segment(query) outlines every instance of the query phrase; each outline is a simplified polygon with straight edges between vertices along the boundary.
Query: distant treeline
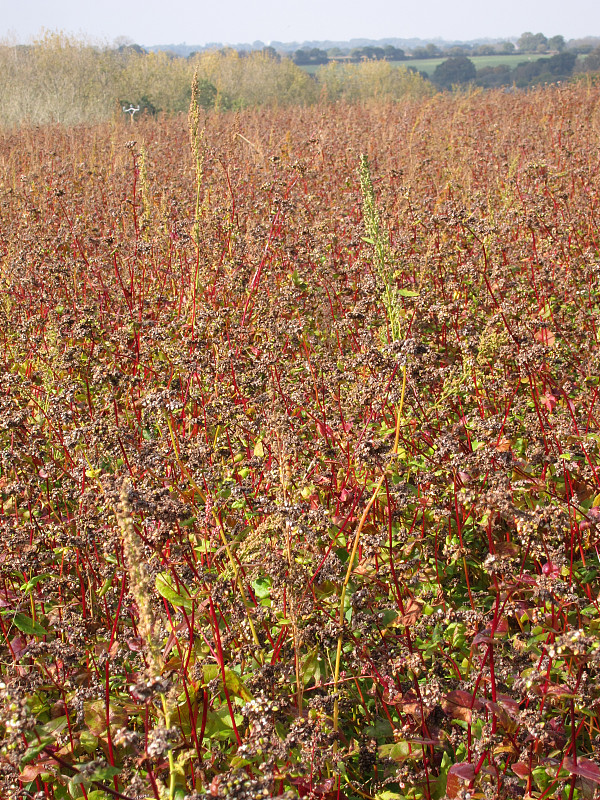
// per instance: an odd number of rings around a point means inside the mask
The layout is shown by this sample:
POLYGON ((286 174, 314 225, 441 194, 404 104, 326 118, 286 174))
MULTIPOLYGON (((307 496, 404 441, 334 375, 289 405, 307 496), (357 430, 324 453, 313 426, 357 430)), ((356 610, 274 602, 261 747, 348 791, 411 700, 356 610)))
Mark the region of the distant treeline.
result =
POLYGON ((568 51, 526 62, 512 69, 502 66, 477 70, 469 58, 461 55, 451 56, 437 67, 431 79, 412 68, 392 65, 390 59, 373 57, 357 61, 338 59, 321 65, 315 75, 310 75, 290 58, 282 57, 270 48, 246 53, 228 49, 201 52, 187 58, 173 56, 165 52, 147 52, 138 46, 100 47, 62 34, 48 33, 31 45, 0 45, 0 126, 54 122, 71 124, 104 120, 123 114, 124 108, 133 107, 146 114, 187 112, 189 106, 193 76, 197 75, 199 103, 207 110, 235 110, 252 106, 307 105, 319 102, 365 102, 373 99, 388 101, 426 96, 457 85, 473 84, 485 87, 512 85, 522 87, 565 79, 578 70, 600 70, 600 46, 581 61, 574 52, 568 51))
MULTIPOLYGON (((567 50, 578 55, 587 54, 600 45, 600 37, 588 36, 583 38, 566 40, 561 34, 547 37, 542 33, 525 32, 520 37, 510 40, 443 41, 438 39, 434 42, 420 39, 385 38, 380 40, 354 39, 348 42, 338 41, 313 41, 305 43, 273 41, 267 46, 262 40, 229 46, 242 53, 260 50, 268 50, 281 57, 290 57, 300 64, 315 64, 338 60, 358 61, 368 59, 396 61, 458 56, 484 56, 515 53, 526 54, 550 55, 567 50)), ((202 51, 223 49, 224 44, 214 43, 193 46, 185 44, 157 45, 148 48, 154 51, 164 50, 181 57, 188 57, 202 51)))
MULTIPOLYGON (((454 44, 430 43, 406 48, 388 44, 375 45, 371 44, 355 47, 331 47, 305 46, 294 51, 291 58, 299 65, 325 64, 331 61, 343 61, 358 62, 364 60, 377 60, 398 61, 440 58, 521 54, 553 55, 565 52, 578 56, 587 54, 600 43, 592 38, 566 41, 562 35, 556 35, 548 38, 542 33, 525 32, 515 42, 511 41, 454 44)), ((266 48, 278 55, 291 55, 280 48, 272 47, 266 48)))

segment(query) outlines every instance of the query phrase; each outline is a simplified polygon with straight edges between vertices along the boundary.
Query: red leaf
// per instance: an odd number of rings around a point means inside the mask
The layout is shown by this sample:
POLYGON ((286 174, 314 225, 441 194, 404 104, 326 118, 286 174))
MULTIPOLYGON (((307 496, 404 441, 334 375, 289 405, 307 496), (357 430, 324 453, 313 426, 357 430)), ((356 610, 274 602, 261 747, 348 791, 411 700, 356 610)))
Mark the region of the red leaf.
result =
POLYGON ((592 782, 596 783, 600 783, 600 769, 596 763, 586 758, 578 758, 576 765, 571 757, 564 758, 563 766, 572 773, 592 782))
POLYGON ((489 635, 489 629, 486 629, 483 633, 479 633, 474 637, 473 642, 474 646, 484 643, 490 644, 493 643, 493 639, 489 635))
POLYGON ((501 542, 495 544, 495 551, 497 555, 504 556, 510 556, 515 557, 519 554, 519 549, 517 545, 513 542, 501 542))
POLYGON ((453 764, 449 770, 447 775, 446 798, 456 798, 462 788, 462 781, 471 781, 475 776, 475 769, 473 765, 467 762, 453 764))
POLYGON ((522 762, 517 762, 512 765, 512 769, 518 777, 524 779, 528 778, 530 774, 530 770, 528 765, 522 762))
POLYGON ((414 625, 421 615, 424 604, 423 601, 412 598, 405 604, 404 610, 406 612, 396 620, 396 626, 410 626, 414 625))
POLYGON ((458 793, 462 787, 459 778, 455 775, 449 773, 447 777, 446 793, 446 797, 452 800, 457 797, 458 793))
POLYGON ((547 328, 541 328, 533 334, 536 341, 547 345, 552 346, 555 342, 556 338, 554 333, 547 328))
POLYGON ((519 713, 519 702, 507 695, 498 692, 497 696, 497 700, 509 713, 514 714, 519 713))
POLYGON ((317 428, 320 434, 326 438, 333 436, 333 431, 331 427, 327 425, 317 421, 317 428))
POLYGON ((34 781, 40 774, 54 772, 52 762, 48 759, 47 762, 34 764, 29 764, 25 766, 19 776, 20 780, 27 782, 34 781))
POLYGON ((308 778, 298 777, 290 780, 296 786, 300 797, 304 797, 308 795, 319 798, 322 800, 346 800, 345 794, 338 790, 338 781, 334 778, 329 778, 315 785, 308 778))
POLYGON ((19 634, 12 639, 10 643, 16 660, 20 658, 27 646, 27 641, 24 636, 19 634))
POLYGON ((467 762, 453 764, 449 769, 448 774, 452 774, 456 775, 464 780, 470 781, 474 779, 476 774, 474 764, 467 762))
POLYGON ((442 707, 446 714, 453 718, 468 722, 471 722, 472 714, 472 710, 479 710, 483 707, 481 701, 464 690, 454 690, 449 693, 441 702, 442 707))
POLYGON ((497 636, 505 634, 509 632, 509 626, 507 617, 503 616, 499 621, 495 629, 495 635, 497 636))
POLYGON ((509 732, 513 732, 517 726, 517 724, 510 716, 506 710, 501 704, 489 700, 485 702, 486 708, 494 714, 499 725, 505 730, 509 732))
POLYGON ((340 493, 340 502, 344 503, 349 501, 354 498, 354 489, 350 488, 344 488, 340 493))
POLYGON ((402 696, 400 704, 399 705, 403 712, 418 716, 420 713, 421 705, 415 692, 410 690, 402 696))
POLYGON ((548 392, 541 396, 542 404, 545 406, 550 414, 559 400, 551 393, 548 392))

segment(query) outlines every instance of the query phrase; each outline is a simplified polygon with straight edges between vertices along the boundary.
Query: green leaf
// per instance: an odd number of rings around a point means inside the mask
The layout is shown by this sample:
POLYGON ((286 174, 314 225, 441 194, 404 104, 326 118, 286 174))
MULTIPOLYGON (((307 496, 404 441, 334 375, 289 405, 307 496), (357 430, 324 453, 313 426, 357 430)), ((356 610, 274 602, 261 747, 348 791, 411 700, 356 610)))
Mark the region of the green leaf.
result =
POLYGON ((252 587, 255 594, 258 598, 262 599, 270 597, 271 589, 271 579, 267 577, 257 578, 252 584, 252 587))
POLYGON ((299 276, 297 269, 296 269, 290 275, 291 279, 295 286, 299 288, 304 291, 308 288, 308 284, 299 276))
POLYGON ((301 670, 303 678, 303 682, 305 686, 313 681, 318 684, 322 675, 322 665, 318 647, 314 647, 302 660, 301 665, 301 670))
MULTIPOLYGON (((251 700, 252 696, 237 674, 226 667, 224 671, 226 686, 229 692, 241 698, 247 702, 251 700)), ((218 678, 222 678, 222 674, 221 667, 217 663, 203 666, 203 674, 204 684, 206 685, 212 680, 218 678)))
POLYGON ((399 296, 406 297, 418 297, 420 293, 411 290, 405 289, 397 289, 396 292, 399 296))
POLYGON ((28 581, 19 587, 20 591, 29 593, 36 585, 47 578, 51 578, 53 576, 49 573, 46 573, 32 577, 29 581, 28 581))
POLYGON ((399 741, 401 742, 384 744, 378 747, 378 752, 380 757, 389 758, 396 761, 401 761, 409 757, 411 750, 409 743, 405 741, 399 741))
POLYGON ((118 774, 122 771, 121 768, 107 765, 96 769, 90 774, 82 774, 80 773, 74 776, 71 780, 72 785, 77 785, 89 781, 109 781, 114 776, 118 774))
POLYGON ((188 610, 192 610, 193 601, 189 593, 185 594, 178 592, 174 585, 172 576, 166 572, 162 572, 157 575, 155 583, 156 590, 159 594, 173 605, 177 607, 182 607, 188 610))
POLYGON ((66 714, 50 720, 40 727, 39 731, 45 735, 56 735, 64 730, 68 725, 66 714))
POLYGON ((89 731, 85 729, 81 731, 80 738, 80 744, 83 749, 89 754, 93 754, 98 746, 98 737, 89 731))
POLYGON ((46 736, 41 738, 38 742, 37 738, 34 744, 30 745, 25 752, 20 762, 21 766, 28 764, 42 752, 44 748, 52 744, 54 740, 50 737, 46 736))
POLYGON ((41 636, 48 635, 48 631, 30 617, 21 613, 17 613, 13 619, 13 622, 16 627, 24 633, 31 635, 41 636))
POLYGON ((382 612, 378 618, 378 625, 382 628, 386 628, 388 627, 397 620, 399 615, 397 611, 393 609, 387 609, 382 612))
MULTIPOLYGON (((209 711, 207 716, 206 733, 208 737, 220 740, 234 740, 234 735, 232 722, 227 704, 224 704, 218 711, 209 711)), ((234 713, 234 718, 237 726, 242 723, 242 716, 234 713)))
POLYGON ((393 736, 393 727, 387 719, 377 718, 374 722, 374 724, 365 728, 365 733, 371 737, 377 739, 386 739, 393 736))

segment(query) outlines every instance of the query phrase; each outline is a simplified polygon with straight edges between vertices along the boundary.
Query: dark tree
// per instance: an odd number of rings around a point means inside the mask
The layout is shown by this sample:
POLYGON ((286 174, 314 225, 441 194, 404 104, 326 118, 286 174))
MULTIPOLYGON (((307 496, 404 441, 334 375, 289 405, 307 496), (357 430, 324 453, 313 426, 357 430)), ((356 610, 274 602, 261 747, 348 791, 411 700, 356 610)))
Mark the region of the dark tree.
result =
POLYGON ((471 60, 464 56, 458 56, 447 59, 437 66, 433 74, 432 79, 433 83, 440 89, 450 89, 454 85, 464 84, 474 80, 477 73, 475 66, 471 60))
POLYGON ((570 77, 573 71, 577 57, 575 53, 569 52, 564 52, 548 58, 541 58, 534 61, 519 63, 513 71, 512 75, 515 85, 520 88, 539 84, 555 82, 570 77))
POLYGON ((266 56, 276 61, 280 61, 281 57, 274 47, 270 46, 265 46, 267 47, 262 48, 262 53, 266 56))
POLYGON ((304 49, 298 50, 294 53, 293 60, 297 65, 319 65, 328 63, 328 57, 327 52, 318 48, 312 48, 310 49, 304 49))
POLYGON ((547 47, 548 39, 541 33, 534 34, 530 32, 524 32, 517 41, 517 45, 520 51, 525 52, 536 52, 547 47))
POLYGON ((481 68, 477 70, 476 84, 481 87, 486 88, 495 88, 512 84, 511 68, 506 64, 502 64, 494 67, 489 66, 481 68))
POLYGON ((564 51, 566 47, 566 43, 564 37, 561 35, 556 35, 549 38, 547 44, 549 49, 557 51, 560 53, 564 51))
POLYGON ((214 108, 217 95, 217 88, 207 79, 203 78, 198 80, 198 98, 197 96, 198 103, 201 107, 208 110, 214 108))
POLYGON ((589 55, 584 59, 581 62, 580 70, 586 72, 600 72, 600 47, 598 47, 591 51, 589 55))
POLYGON ((514 53, 516 48, 514 43, 509 41, 503 41, 498 46, 498 51, 504 54, 509 54, 514 53))
POLYGON ((392 61, 398 61, 405 60, 406 56, 405 51, 400 48, 391 45, 387 45, 383 48, 384 50, 384 56, 385 60, 392 61))

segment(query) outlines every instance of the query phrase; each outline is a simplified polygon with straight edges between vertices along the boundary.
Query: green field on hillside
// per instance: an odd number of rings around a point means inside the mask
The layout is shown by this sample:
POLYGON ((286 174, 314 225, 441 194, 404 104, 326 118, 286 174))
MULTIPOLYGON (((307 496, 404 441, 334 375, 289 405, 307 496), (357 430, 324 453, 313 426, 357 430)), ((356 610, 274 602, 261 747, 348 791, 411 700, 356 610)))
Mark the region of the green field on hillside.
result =
MULTIPOLYGON (((477 69, 488 67, 494 67, 505 64, 512 69, 521 63, 528 61, 534 61, 543 56, 535 54, 522 54, 511 55, 497 54, 485 56, 469 56, 477 69)), ((398 65, 415 67, 418 70, 426 73, 431 76, 437 66, 447 59, 447 57, 437 57, 439 58, 409 60, 401 62, 393 62, 398 65)))
MULTIPOLYGON (((497 54, 486 56, 469 56, 478 70, 484 67, 495 67, 504 64, 508 65, 512 69, 520 63, 527 61, 533 61, 546 56, 534 54, 520 54, 510 55, 497 54)), ((430 76, 432 75, 436 67, 450 56, 441 56, 441 57, 426 59, 408 59, 404 61, 399 61, 389 62, 394 65, 407 68, 411 67, 423 72, 430 76)), ((302 69, 306 71, 310 74, 315 74, 318 70, 320 65, 302 65, 302 69)))

